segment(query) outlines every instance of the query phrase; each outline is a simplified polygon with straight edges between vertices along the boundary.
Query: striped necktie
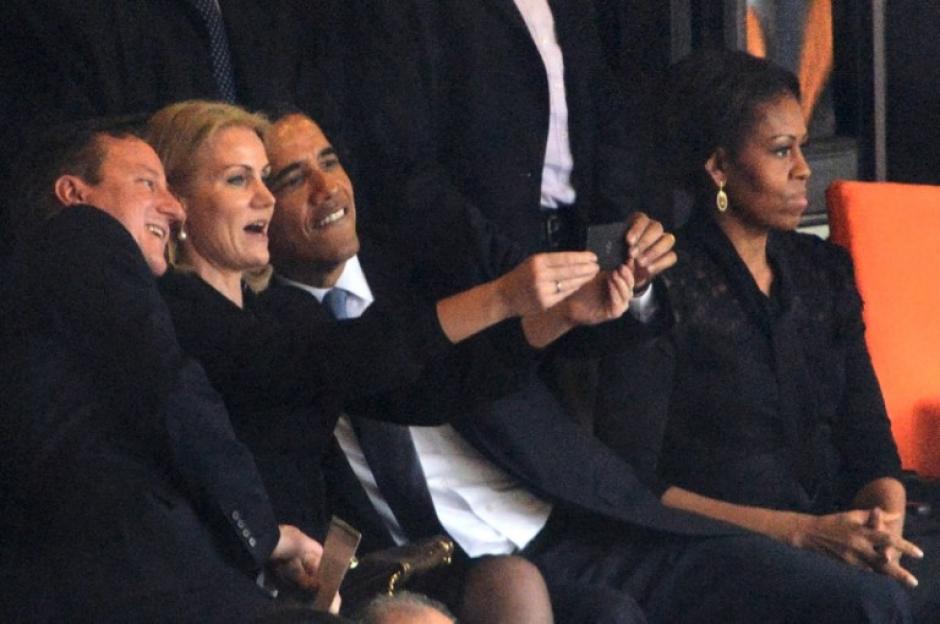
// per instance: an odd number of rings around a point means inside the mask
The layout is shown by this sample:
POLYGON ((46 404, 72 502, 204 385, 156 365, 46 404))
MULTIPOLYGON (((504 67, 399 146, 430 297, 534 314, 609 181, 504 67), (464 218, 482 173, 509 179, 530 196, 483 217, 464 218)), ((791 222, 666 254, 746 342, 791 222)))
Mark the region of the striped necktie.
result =
POLYGON ((220 99, 232 103, 236 101, 235 83, 230 52, 221 11, 218 0, 189 0, 201 16, 207 28, 209 36, 209 48, 213 74, 220 99))

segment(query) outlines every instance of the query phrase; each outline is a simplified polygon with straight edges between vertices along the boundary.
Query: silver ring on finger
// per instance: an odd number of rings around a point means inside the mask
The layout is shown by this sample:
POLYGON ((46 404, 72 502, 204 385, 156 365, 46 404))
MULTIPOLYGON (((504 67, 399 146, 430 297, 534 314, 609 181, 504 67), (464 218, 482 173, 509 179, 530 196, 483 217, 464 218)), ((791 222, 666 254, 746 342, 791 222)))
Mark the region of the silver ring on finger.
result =
POLYGON ((555 282, 556 290, 556 294, 560 294, 562 292, 562 288, 561 281, 557 281, 555 282))

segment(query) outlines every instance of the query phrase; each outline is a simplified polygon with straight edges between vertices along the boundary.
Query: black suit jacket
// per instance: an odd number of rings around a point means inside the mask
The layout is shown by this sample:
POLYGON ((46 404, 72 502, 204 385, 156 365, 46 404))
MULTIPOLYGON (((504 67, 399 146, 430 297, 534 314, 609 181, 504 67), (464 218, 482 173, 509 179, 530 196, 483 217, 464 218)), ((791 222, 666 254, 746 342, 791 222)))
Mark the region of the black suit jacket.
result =
MULTIPOLYGON (((522 359, 520 352, 513 356, 498 355, 501 348, 512 343, 500 333, 512 328, 511 324, 483 334, 450 354, 449 358, 430 367, 438 375, 445 375, 448 367, 468 372, 456 375, 466 383, 448 386, 421 380, 415 386, 423 395, 433 397, 447 406, 447 418, 461 435, 491 461, 536 494, 565 509, 596 514, 618 523, 684 535, 716 535, 737 533, 738 529, 694 515, 666 508, 637 477, 632 467, 614 452, 575 424, 535 370, 536 358, 522 359)), ((334 507, 364 532, 364 543, 373 548, 391 545, 391 538, 338 448, 334 448, 326 466, 334 507)), ((360 260, 377 301, 397 295, 409 280, 395 272, 402 265, 378 261, 369 252, 368 241, 364 241, 360 260)), ((630 340, 636 329, 627 328, 601 327, 595 340, 610 345, 630 340)))
POLYGON ((234 438, 226 410, 199 367, 180 352, 169 315, 136 243, 115 219, 92 207, 71 207, 49 222, 38 238, 22 246, 9 265, 3 283, 0 375, 5 397, 0 408, 3 514, 3 611, 5 621, 110 621, 135 618, 135 608, 159 595, 163 617, 179 617, 211 594, 236 599, 252 593, 265 600, 254 582, 254 573, 269 557, 280 535, 250 452, 234 438))
MULTIPOLYGON (((415 0, 402 3, 347 2, 356 29, 373 28, 347 60, 363 79, 346 90, 357 95, 344 109, 369 131, 362 134, 358 156, 362 170, 370 173, 357 187, 366 204, 363 213, 369 221, 381 220, 408 229, 414 253, 447 275, 470 263, 487 267, 489 276, 497 275, 520 257, 512 252, 527 254, 540 248, 539 210, 541 177, 547 138, 549 107, 547 77, 537 49, 513 0, 415 0)), ((608 69, 596 33, 591 3, 583 0, 551 0, 557 34, 564 57, 570 140, 574 163, 572 182, 578 193, 577 210, 583 221, 604 222, 619 219, 633 208, 632 154, 623 115, 622 99, 608 69)))

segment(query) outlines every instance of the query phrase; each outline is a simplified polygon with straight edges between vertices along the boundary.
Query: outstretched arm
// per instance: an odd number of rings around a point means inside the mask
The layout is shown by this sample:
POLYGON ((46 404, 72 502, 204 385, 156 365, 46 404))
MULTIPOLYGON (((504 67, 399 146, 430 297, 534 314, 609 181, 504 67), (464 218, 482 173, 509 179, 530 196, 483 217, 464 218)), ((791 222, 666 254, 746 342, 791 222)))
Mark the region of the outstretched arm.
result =
POLYGON ((539 313, 549 309, 568 297, 597 275, 599 270, 595 254, 588 252, 559 252, 533 255, 501 277, 439 301, 437 305, 438 318, 444 333, 452 342, 457 343, 478 332, 508 318, 539 313))

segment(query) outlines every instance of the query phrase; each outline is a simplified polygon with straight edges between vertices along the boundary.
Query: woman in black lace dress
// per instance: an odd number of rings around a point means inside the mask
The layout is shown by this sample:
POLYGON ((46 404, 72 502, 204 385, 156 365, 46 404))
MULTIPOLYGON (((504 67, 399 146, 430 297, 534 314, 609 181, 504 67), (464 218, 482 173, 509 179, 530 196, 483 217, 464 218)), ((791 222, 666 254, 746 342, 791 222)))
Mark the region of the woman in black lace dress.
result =
POLYGON ((667 82, 662 124, 670 136, 662 143, 672 179, 682 182, 696 199, 689 222, 678 234, 678 264, 663 277, 658 300, 672 312, 673 328, 642 355, 609 370, 611 381, 600 418, 603 436, 645 471, 666 504, 734 523, 800 548, 817 551, 865 569, 878 571, 912 587, 918 583, 900 556, 921 557, 919 549, 902 538, 906 493, 899 479, 900 464, 877 381, 865 345, 860 301, 847 253, 815 236, 794 232, 807 205, 807 182, 811 173, 802 149, 807 138, 795 76, 780 67, 740 52, 703 52, 676 65, 667 82), (644 388, 624 383, 623 366, 646 366, 644 388))

